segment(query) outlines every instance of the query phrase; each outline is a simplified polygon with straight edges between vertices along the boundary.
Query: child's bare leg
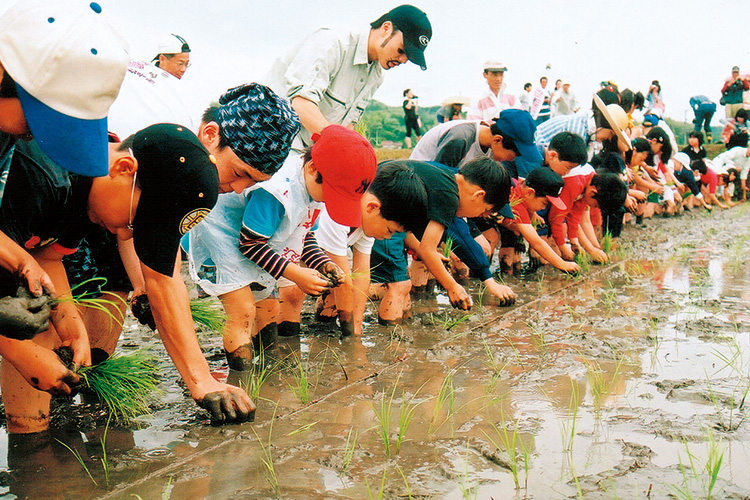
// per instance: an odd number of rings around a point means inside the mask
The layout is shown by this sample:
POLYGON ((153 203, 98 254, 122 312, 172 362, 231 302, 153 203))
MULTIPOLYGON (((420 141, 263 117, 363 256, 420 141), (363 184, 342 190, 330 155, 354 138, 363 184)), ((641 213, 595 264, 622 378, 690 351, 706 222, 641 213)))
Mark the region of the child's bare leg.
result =
POLYGON ((219 296, 227 316, 223 337, 223 343, 229 367, 235 370, 247 370, 251 368, 254 355, 252 338, 254 334, 254 328, 256 312, 254 297, 249 287, 244 287, 238 290, 219 296))
POLYGON ((292 336, 298 336, 300 332, 301 311, 306 295, 297 285, 291 285, 278 287, 279 297, 278 329, 278 335, 287 337, 292 336))
POLYGON ((382 324, 399 324, 402 320, 407 309, 411 287, 411 281, 407 280, 393 283, 388 283, 386 292, 382 299, 379 310, 379 322, 382 324))
MULTIPOLYGON (((268 350, 276 347, 277 332, 280 315, 280 303, 279 299, 273 298, 269 298, 261 300, 257 303, 255 324, 258 334, 253 337, 253 345, 256 352, 260 353, 267 352, 268 350)), ((299 324, 299 315, 298 320, 297 324, 299 324)))
MULTIPOLYGON (((26 434, 40 432, 48 429, 51 397, 49 393, 37 390, 29 384, 10 362, 4 359, 0 366, 0 382, 8 432, 16 434, 26 434)), ((48 330, 35 336, 31 341, 50 349, 57 347, 61 342, 53 326, 50 326, 48 330)))

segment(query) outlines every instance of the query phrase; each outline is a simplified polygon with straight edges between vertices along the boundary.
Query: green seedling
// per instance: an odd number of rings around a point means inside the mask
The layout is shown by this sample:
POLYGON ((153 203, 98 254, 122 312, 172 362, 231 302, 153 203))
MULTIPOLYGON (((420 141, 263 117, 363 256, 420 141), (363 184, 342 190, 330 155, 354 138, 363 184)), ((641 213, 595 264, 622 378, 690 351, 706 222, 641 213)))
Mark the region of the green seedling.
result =
POLYGON ((122 326, 124 319, 124 309, 128 306, 127 301, 120 296, 112 292, 106 291, 99 292, 97 291, 92 292, 86 291, 78 293, 76 291, 84 289, 87 285, 94 284, 97 290, 106 285, 108 279, 101 277, 95 277, 86 280, 70 288, 71 296, 52 301, 52 304, 67 302, 73 302, 76 306, 94 309, 102 312, 111 319, 110 329, 113 323, 122 326))
POLYGON ((285 435, 287 436, 285 437, 290 437, 307 431, 319 423, 320 422, 319 420, 306 424, 305 424, 294 430, 285 435))
POLYGON ((268 433, 268 440, 266 443, 260 438, 254 426, 252 429, 257 441, 261 448, 262 454, 260 458, 262 464, 264 468, 263 472, 266 479, 278 498, 280 498, 281 493, 280 490, 279 480, 276 469, 272 449, 272 445, 273 425, 276 418, 276 414, 278 407, 278 403, 274 409, 273 415, 270 421, 268 433))
POLYGON ((190 301, 190 309, 193 320, 195 323, 206 328, 210 331, 218 332, 223 331, 227 316, 222 307, 214 302, 203 299, 195 299, 190 301))
POLYGON ((246 381, 243 385, 243 388, 253 400, 258 400, 260 397, 260 393, 262 388, 271 376, 275 373, 276 365, 265 361, 265 353, 261 351, 258 362, 254 364, 246 381))
POLYGON ((309 404, 310 398, 310 385, 307 372, 301 360, 297 359, 296 364, 292 372, 294 381, 294 384, 289 384, 293 392, 303 405, 309 404))
POLYGON ((463 472, 461 476, 461 480, 458 484, 460 490, 464 499, 465 500, 476 500, 478 496, 478 480, 475 480, 473 486, 470 482, 469 478, 468 463, 464 457, 463 464, 463 472))
POLYGON ((148 405, 153 394, 157 391, 158 379, 156 375, 156 358, 146 351, 138 351, 127 355, 114 355, 101 363, 91 366, 81 367, 78 372, 83 386, 94 392, 97 396, 107 407, 118 423, 127 423, 136 417, 150 413, 148 405))
POLYGON ((99 486, 97 482, 92 475, 91 472, 78 451, 62 441, 56 438, 55 440, 66 448, 70 452, 71 452, 95 486, 99 486))
POLYGON ((382 500, 384 497, 385 485, 387 473, 387 468, 384 468, 381 478, 380 486, 378 491, 374 497, 371 491, 369 482, 367 478, 365 478, 365 481, 369 500, 382 500))
POLYGON ((415 412, 421 402, 415 403, 416 393, 414 395, 407 399, 405 392, 402 392, 402 401, 400 411, 398 431, 396 439, 395 450, 396 455, 400 452, 401 447, 405 440, 406 433, 414 417, 415 412))
POLYGON ((597 361, 593 360, 584 360, 587 370, 587 376, 589 387, 592 391, 595 416, 600 417, 602 408, 607 398, 611 395, 613 387, 619 382, 621 367, 624 360, 621 356, 616 363, 613 373, 608 377, 597 361))
MULTIPOLYGON (((412 495, 410 486, 406 476, 403 470, 400 466, 396 466, 397 471, 398 471, 401 476, 405 486, 406 490, 406 496, 408 500, 413 500, 413 496, 412 495)), ((404 495, 399 495, 400 499, 404 497, 404 495)))
POLYGON ((578 414, 580 401, 578 385, 574 379, 570 377, 571 389, 571 395, 569 403, 568 412, 565 419, 560 422, 563 451, 572 452, 576 430, 577 416, 578 414))
POLYGON ((575 254, 574 262, 578 264, 580 268, 582 273, 588 273, 591 269, 592 266, 591 259, 587 252, 583 251, 580 251, 575 254))
POLYGON ((443 249, 442 254, 445 258, 450 258, 452 253, 455 246, 455 242, 453 238, 449 236, 450 237, 447 237, 443 245, 443 249))
POLYGON ((716 440, 711 429, 706 429, 705 433, 707 450, 706 461, 701 465, 698 459, 690 450, 687 441, 683 440, 688 463, 687 467, 683 462, 683 456, 679 456, 679 465, 683 480, 681 485, 670 485, 670 489, 677 498, 688 500, 694 499, 693 493, 695 488, 702 492, 700 498, 709 500, 717 498, 721 491, 714 492, 723 462, 725 450, 721 440, 716 440))
POLYGON ((501 420, 500 425, 493 423, 489 423, 494 431, 495 438, 484 431, 484 434, 496 449, 505 451, 508 457, 508 463, 514 482, 516 490, 520 489, 518 455, 516 451, 518 436, 518 419, 514 422, 512 430, 508 430, 508 422, 505 421, 503 413, 501 411, 501 420))
POLYGON ((359 433, 352 427, 348 432, 341 464, 340 474, 345 474, 349 469, 353 460, 359 437, 359 433))
POLYGON ((446 419, 453 415, 455 408, 455 390, 454 381, 455 369, 451 369, 444 377, 439 390, 438 394, 436 398, 436 402, 429 430, 430 434, 432 432, 441 412, 447 404, 448 412, 446 419))
POLYGON ((611 233, 608 231, 603 234, 601 243, 602 249, 605 253, 609 255, 612 251, 614 247, 614 239, 611 233))
POLYGON ((394 400, 397 383, 396 382, 389 396, 384 393, 380 401, 379 407, 374 409, 380 425, 378 429, 379 436, 383 445, 386 456, 391 457, 391 452, 390 431, 392 414, 393 398, 394 400))

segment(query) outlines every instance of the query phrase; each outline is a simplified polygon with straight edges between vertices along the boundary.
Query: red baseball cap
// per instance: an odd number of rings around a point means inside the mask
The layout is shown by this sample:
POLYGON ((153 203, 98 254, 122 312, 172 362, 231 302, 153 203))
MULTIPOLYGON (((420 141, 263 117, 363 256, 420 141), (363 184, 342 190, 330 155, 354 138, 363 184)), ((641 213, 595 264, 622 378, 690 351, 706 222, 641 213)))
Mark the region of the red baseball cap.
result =
POLYGON ((377 167, 377 162, 374 149, 364 137, 355 131, 339 125, 330 125, 319 133, 312 136, 314 143, 311 150, 313 164, 322 177, 324 200, 328 213, 335 222, 351 227, 359 227, 361 223, 361 211, 360 200, 374 179, 377 167))

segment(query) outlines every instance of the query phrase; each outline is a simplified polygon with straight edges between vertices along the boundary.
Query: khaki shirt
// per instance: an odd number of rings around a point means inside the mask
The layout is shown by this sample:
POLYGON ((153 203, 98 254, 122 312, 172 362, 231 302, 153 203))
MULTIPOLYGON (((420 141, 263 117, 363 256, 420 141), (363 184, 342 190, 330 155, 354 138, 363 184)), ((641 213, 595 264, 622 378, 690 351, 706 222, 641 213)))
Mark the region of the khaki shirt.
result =
MULTIPOLYGON (((363 32, 338 32, 325 28, 315 31, 287 55, 277 60, 263 82, 277 93, 290 99, 299 96, 316 103, 324 117, 331 123, 345 126, 357 123, 364 111, 368 103, 383 81, 382 69, 378 61, 368 62, 367 46, 370 29, 363 32)), ((295 150, 312 144, 310 132, 303 127, 292 145, 295 150)))

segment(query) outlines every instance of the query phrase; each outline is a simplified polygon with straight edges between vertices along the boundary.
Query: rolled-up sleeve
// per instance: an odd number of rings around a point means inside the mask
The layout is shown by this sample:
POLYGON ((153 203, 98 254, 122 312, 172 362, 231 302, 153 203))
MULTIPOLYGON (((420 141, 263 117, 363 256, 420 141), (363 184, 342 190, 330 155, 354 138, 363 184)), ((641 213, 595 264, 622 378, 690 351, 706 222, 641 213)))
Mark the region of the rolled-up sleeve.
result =
POLYGON ((302 44, 292 60, 291 60, 285 73, 285 79, 287 91, 287 96, 290 100, 295 97, 302 97, 317 104, 322 100, 324 93, 329 86, 333 78, 338 72, 342 64, 344 52, 340 39, 335 33, 327 29, 320 29, 310 35, 302 44))

